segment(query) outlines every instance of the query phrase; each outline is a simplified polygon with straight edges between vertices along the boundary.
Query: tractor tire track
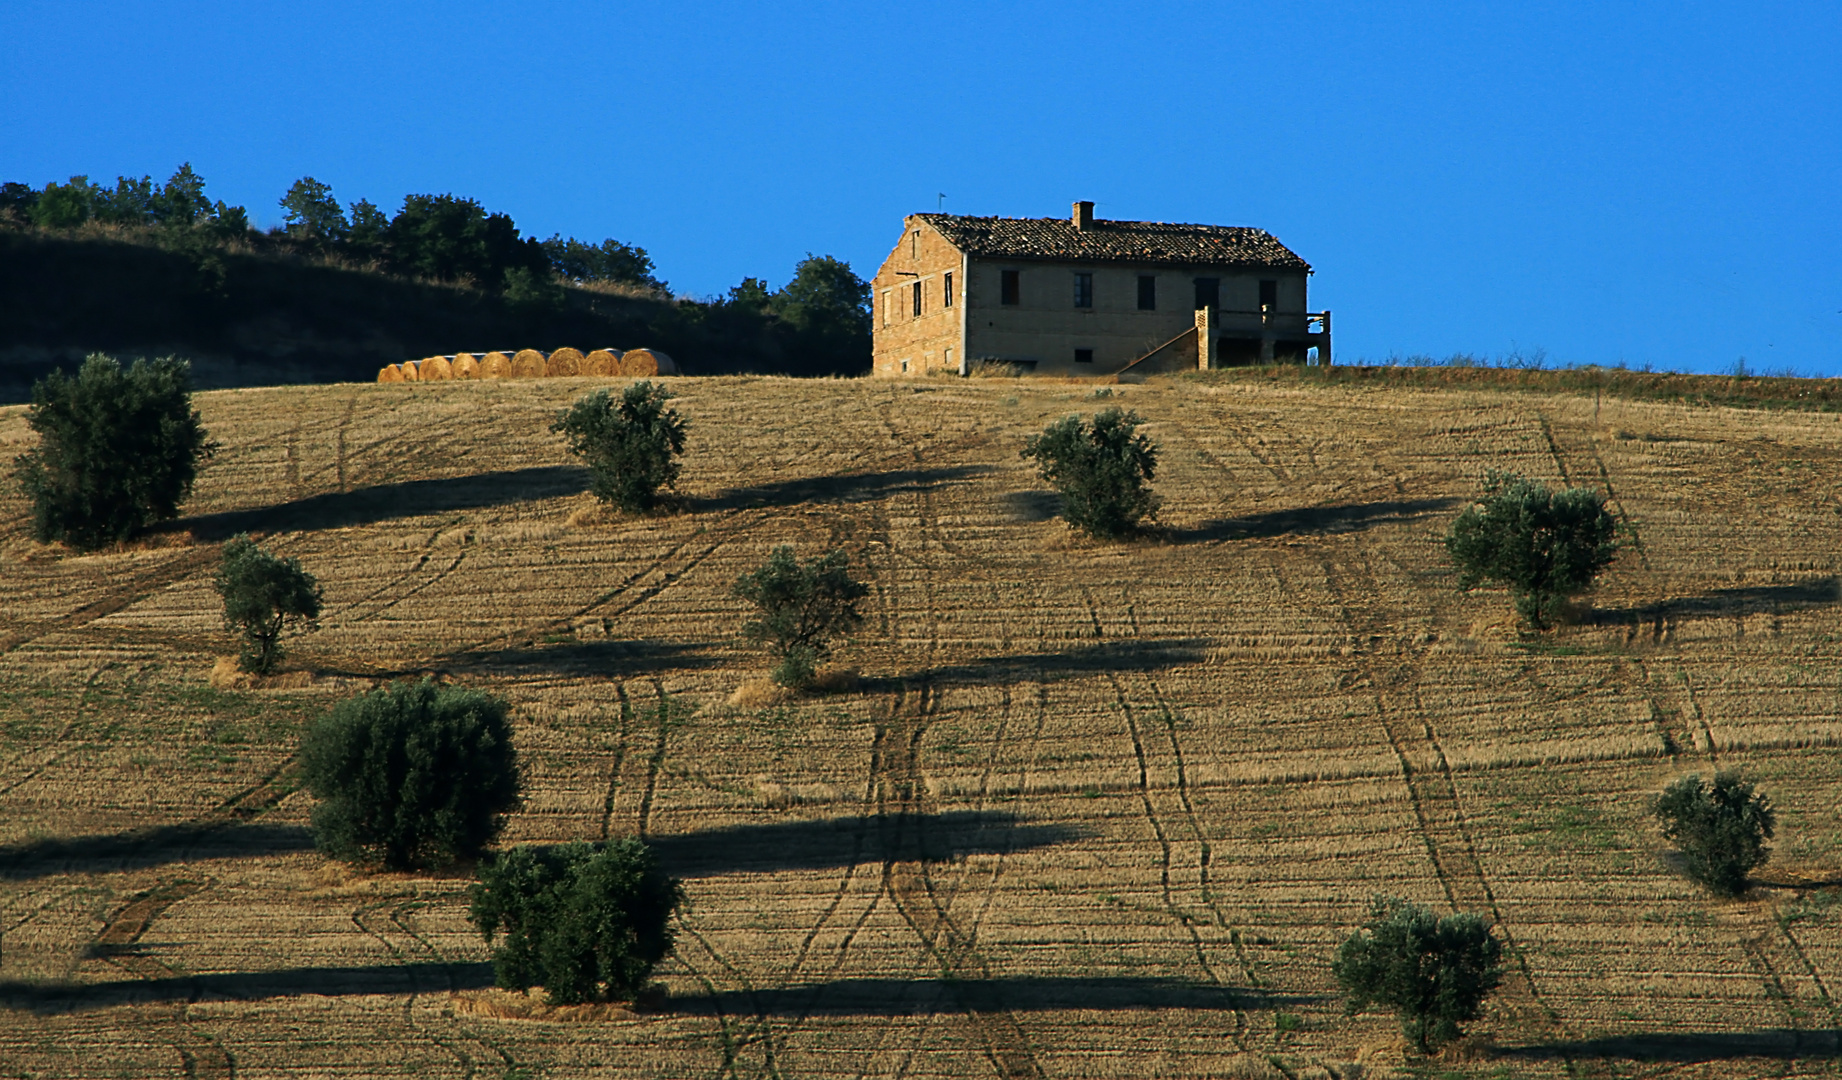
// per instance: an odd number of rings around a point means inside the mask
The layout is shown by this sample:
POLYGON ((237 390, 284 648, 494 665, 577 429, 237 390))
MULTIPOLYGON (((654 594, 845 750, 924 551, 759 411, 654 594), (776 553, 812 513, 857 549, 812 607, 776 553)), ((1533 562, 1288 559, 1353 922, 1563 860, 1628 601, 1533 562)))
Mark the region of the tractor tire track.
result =
POLYGON ((434 903, 465 897, 465 891, 457 889, 426 896, 394 897, 354 909, 350 920, 363 932, 383 945, 395 962, 404 966, 412 987, 401 1006, 404 1026, 455 1057, 467 1078, 478 1076, 483 1059, 496 1058, 488 1067, 502 1076, 516 1068, 516 1061, 502 1047, 471 1030, 449 1012, 437 1008, 433 1014, 445 1021, 445 1034, 417 1018, 417 998, 456 994, 461 989, 450 959, 430 942, 414 925, 413 912, 434 903), (447 986, 425 989, 418 981, 416 957, 431 959, 442 966, 447 986), (464 1044, 475 1044, 474 1053, 469 1053, 464 1044))
POLYGON ((1321 564, 1333 607, 1341 614, 1351 636, 1351 653, 1359 683, 1368 687, 1375 705, 1377 721, 1399 765, 1402 778, 1432 868, 1454 911, 1487 907, 1521 978, 1513 985, 1521 990, 1523 1011, 1540 1025, 1566 1032, 1566 1023, 1543 995, 1513 929, 1505 919, 1474 844, 1449 761, 1426 716, 1417 687, 1423 656, 1413 647, 1397 641, 1398 653, 1391 661, 1377 652, 1392 627, 1373 599, 1358 602, 1355 597, 1373 598, 1382 595, 1365 553, 1357 552, 1350 562, 1340 564, 1327 555, 1321 564))
POLYGON ((129 580, 67 614, 18 628, 0 638, 0 655, 11 651, 22 645, 56 633, 76 630, 128 608, 214 564, 221 556, 221 545, 205 544, 186 549, 183 554, 131 576, 129 580))
MULTIPOLYGON (((112 661, 92 673, 79 694, 76 707, 71 717, 43 750, 50 754, 18 778, 0 785, 0 795, 6 794, 37 777, 69 756, 92 744, 86 743, 70 746, 64 745, 80 724, 97 682, 102 675, 118 665, 112 661)), ((22 751, 0 767, 0 774, 10 769, 31 751, 22 751)), ((149 666, 144 666, 128 677, 127 683, 131 683, 136 676, 146 671, 149 666)))
MULTIPOLYGON (((187 974, 136 948, 152 923, 174 905, 216 886, 214 879, 169 879, 132 897, 113 914, 85 951, 140 979, 167 980, 187 974)), ((148 1030, 150 1039, 170 1039, 186 1077, 231 1080, 237 1075, 235 1058, 218 1038, 196 1027, 190 1015, 190 1006, 199 1000, 202 992, 195 987, 185 1002, 142 1005, 133 1009, 136 1022, 148 1030)))
POLYGON ((878 725, 872 754, 872 772, 876 778, 876 810, 883 842, 883 888, 939 969, 995 1071, 1004 1080, 1045 1076, 1016 1013, 974 990, 992 979, 991 969, 972 941, 955 923, 930 888, 926 877, 927 839, 916 819, 931 811, 918 761, 918 746, 935 711, 938 699, 930 684, 924 681, 910 708, 905 690, 897 692, 888 720, 878 725))

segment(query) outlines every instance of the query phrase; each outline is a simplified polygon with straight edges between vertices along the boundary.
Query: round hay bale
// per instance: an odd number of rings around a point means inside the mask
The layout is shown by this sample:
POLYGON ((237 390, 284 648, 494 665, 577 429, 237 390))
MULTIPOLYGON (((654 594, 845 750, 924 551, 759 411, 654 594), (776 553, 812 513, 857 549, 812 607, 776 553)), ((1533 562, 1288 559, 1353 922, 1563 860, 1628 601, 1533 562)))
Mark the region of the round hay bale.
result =
POLYGON ((520 349, 512 358, 512 377, 517 378, 544 377, 546 373, 546 363, 544 354, 535 349, 520 349))
POLYGON ((419 368, 420 378, 425 381, 432 380, 446 380, 452 378, 452 368, 448 359, 444 356, 433 356, 422 362, 419 368))
POLYGON ((504 352, 495 350, 487 353, 480 360, 480 378, 506 378, 511 377, 513 370, 512 360, 504 352))
POLYGON ((613 349, 597 349, 586 354, 580 374, 591 376, 614 376, 620 373, 620 363, 621 351, 613 349))
POLYGON ((620 358, 620 375, 646 377, 677 374, 677 367, 669 356, 657 350, 645 348, 626 351, 620 358))
POLYGON ((404 381, 404 377, 398 365, 391 364, 380 369, 377 378, 378 383, 400 383, 404 381))
POLYGON ((566 347, 551 352, 546 360, 546 375, 551 377, 583 375, 582 366, 584 354, 578 350, 570 347, 566 347))
POLYGON ((420 381, 420 362, 414 361, 405 361, 398 367, 405 381, 420 381))
POLYGON ((476 379, 480 377, 479 360, 471 354, 463 352, 455 355, 451 362, 452 378, 457 379, 476 379))

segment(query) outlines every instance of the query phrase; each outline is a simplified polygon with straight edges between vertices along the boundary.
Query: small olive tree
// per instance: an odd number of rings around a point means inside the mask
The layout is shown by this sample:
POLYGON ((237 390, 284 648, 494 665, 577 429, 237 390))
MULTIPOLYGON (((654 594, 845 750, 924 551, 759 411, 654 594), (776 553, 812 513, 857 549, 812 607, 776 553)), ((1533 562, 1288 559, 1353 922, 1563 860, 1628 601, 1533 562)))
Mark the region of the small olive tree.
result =
POLYGON ((1036 460, 1041 476, 1059 491, 1068 523, 1101 540, 1126 536, 1137 530, 1143 518, 1155 515, 1158 499, 1145 485, 1155 476, 1158 448, 1153 440, 1136 430, 1144 421, 1135 413, 1112 407, 1097 414, 1090 424, 1077 416, 1063 418, 1028 440, 1021 456, 1036 460))
POLYGON ((743 626, 743 637, 752 642, 766 645, 777 661, 771 677, 779 685, 800 690, 812 685, 818 662, 829 654, 830 640, 854 629, 864 620, 855 603, 868 594, 868 587, 850 577, 848 554, 836 550, 815 559, 799 561, 790 545, 776 546, 766 563, 735 581, 733 594, 754 604, 759 614, 743 626))
POLYGON ((313 624, 321 612, 323 593, 314 576, 304 570, 295 557, 278 557, 261 548, 246 535, 239 535, 226 544, 214 584, 223 600, 225 625, 243 635, 243 645, 238 664, 243 671, 264 675, 272 673, 285 655, 279 641, 285 627, 313 624))
POLYGON ((1766 797, 1734 771, 1719 771, 1710 784, 1699 775, 1684 776, 1665 788, 1652 807, 1666 839, 1675 844, 1683 855, 1688 877, 1722 896, 1739 896, 1745 892, 1749 873, 1767 862, 1770 854, 1765 842, 1774 835, 1775 813, 1766 797))
POLYGON ((1377 897, 1367 924, 1344 942, 1332 964, 1332 971, 1345 995, 1351 1014, 1375 1004, 1390 1008, 1400 1017, 1405 1035, 1425 1054, 1462 1035, 1460 1024, 1477 1018, 1486 997, 1501 980, 1501 945, 1481 918, 1467 912, 1440 918, 1428 910, 1401 899, 1377 897))
POLYGON ((673 485, 681 468, 675 458, 682 455, 688 423, 666 404, 674 396, 663 386, 640 380, 624 389, 618 400, 605 388, 585 397, 559 415, 550 430, 566 435, 572 451, 583 459, 592 473, 591 489, 599 500, 629 513, 642 513, 655 507, 659 488, 673 485))
POLYGON ((312 826, 318 847, 336 858, 379 862, 391 870, 435 866, 477 857, 502 829, 503 815, 517 805, 521 784, 505 702, 482 692, 424 681, 396 683, 338 703, 309 729, 301 747, 305 785, 320 802, 313 811, 312 826))
POLYGON ((680 882, 661 873, 654 852, 640 840, 630 838, 608 843, 576 843, 553 847, 519 846, 483 865, 480 884, 472 888, 471 920, 488 943, 503 937, 492 957, 498 986, 522 992, 541 984, 552 1003, 569 1004, 600 1000, 636 1000, 644 995, 651 972, 673 947, 672 914, 684 897, 680 882))
POLYGON ((15 475, 32 506, 34 536, 42 542, 63 541, 86 551, 123 541, 152 524, 172 518, 191 491, 199 464, 216 450, 190 402, 189 364, 174 358, 135 361, 125 372, 113 357, 91 353, 73 379, 58 369, 35 384, 26 423, 41 437, 37 447, 15 459, 15 475))
POLYGON ((1555 493, 1540 483, 1512 473, 1492 470, 1485 479, 1482 497, 1453 523, 1444 544, 1461 573, 1459 588, 1469 590, 1488 580, 1507 585, 1515 595, 1517 611, 1537 630, 1547 629, 1564 614, 1568 598, 1590 587, 1600 572, 1612 562, 1617 552, 1616 525, 1601 493, 1589 488, 1570 488, 1555 493))

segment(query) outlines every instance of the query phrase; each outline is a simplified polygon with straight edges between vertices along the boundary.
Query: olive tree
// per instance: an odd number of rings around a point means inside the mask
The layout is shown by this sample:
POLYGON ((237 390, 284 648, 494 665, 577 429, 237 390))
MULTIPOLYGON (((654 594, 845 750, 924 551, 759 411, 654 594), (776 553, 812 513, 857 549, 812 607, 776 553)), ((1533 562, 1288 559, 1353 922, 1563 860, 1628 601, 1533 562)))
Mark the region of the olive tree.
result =
POLYGON ((1137 430, 1144 421, 1135 413, 1112 407, 1097 414, 1090 423, 1077 416, 1063 418, 1028 440, 1021 456, 1036 460, 1041 476, 1059 491, 1068 523, 1101 540, 1126 536, 1137 530, 1142 519, 1155 513, 1159 500, 1145 485, 1155 476, 1158 452, 1155 442, 1137 430))
POLYGON ((136 361, 125 372, 115 358, 91 353, 73 379, 60 369, 35 383, 26 422, 40 437, 38 446, 15 460, 15 474, 32 506, 33 533, 40 542, 63 541, 86 551, 126 540, 152 524, 172 518, 191 491, 199 464, 216 450, 190 402, 189 364, 174 358, 136 361))
POLYGON ((1549 628, 1564 614, 1568 598, 1590 587, 1600 572, 1612 562, 1617 552, 1616 523, 1601 492, 1588 488, 1570 488, 1555 492, 1540 483, 1509 472, 1492 470, 1485 479, 1482 496, 1454 522, 1444 542, 1449 555, 1461 572, 1459 588, 1469 590, 1488 580, 1507 585, 1514 595, 1518 612, 1537 630, 1549 628))
POLYGON ((243 534, 226 543, 214 584, 224 603, 224 623, 244 637, 238 664, 243 671, 265 675, 274 672, 285 654, 279 642, 284 628, 302 625, 313 625, 321 610, 323 593, 315 577, 303 569, 297 557, 276 557, 243 534))
POLYGON ((745 639, 766 646, 777 661, 771 677, 779 685, 800 690, 812 685, 818 661, 828 655, 831 640, 856 628, 864 619, 855 604, 868 594, 868 587, 850 577, 848 554, 836 550, 809 560, 799 561, 791 545, 776 546, 767 561, 755 570, 738 578, 733 588, 733 594, 752 603, 759 613, 742 627, 745 639))
POLYGON ((661 873, 654 852, 640 840, 630 838, 608 843, 576 843, 551 847, 519 846, 483 865, 480 884, 472 888, 471 920, 488 943, 503 938, 492 957, 498 986, 523 992, 541 984, 552 1003, 569 1004, 599 1000, 634 1000, 643 996, 652 970, 672 949, 674 937, 669 919, 684 896, 680 882, 661 873))
POLYGON ((317 845, 335 858, 378 862, 390 870, 437 866, 478 857, 502 829, 503 815, 517 805, 521 784, 505 702, 481 692, 424 680, 399 682, 338 703, 310 727, 302 744, 302 773, 307 787, 320 802, 313 811, 312 825, 317 845))
POLYGON ((1459 1024, 1476 1018, 1486 997, 1501 980, 1501 945, 1481 918, 1467 912, 1439 918, 1428 910, 1401 899, 1377 897, 1368 923, 1344 942, 1332 964, 1332 971, 1345 995, 1351 1014, 1375 1004, 1390 1008, 1400 1017, 1405 1035, 1425 1054, 1462 1035, 1459 1024))
POLYGON ((1770 854, 1765 842, 1774 835, 1775 813, 1766 796, 1758 792, 1735 771, 1719 771, 1709 783, 1696 774, 1680 778, 1665 789, 1652 806, 1666 839, 1675 844, 1683 855, 1688 877, 1722 896, 1737 896, 1745 893, 1749 872, 1765 864, 1770 854))
POLYGON ((583 459, 592 473, 591 489, 598 499, 631 514, 653 509, 659 488, 674 484, 680 467, 675 458, 682 455, 688 423, 666 404, 674 396, 663 386, 642 380, 625 388, 618 399, 605 389, 580 399, 553 422, 551 430, 565 435, 572 451, 583 459))

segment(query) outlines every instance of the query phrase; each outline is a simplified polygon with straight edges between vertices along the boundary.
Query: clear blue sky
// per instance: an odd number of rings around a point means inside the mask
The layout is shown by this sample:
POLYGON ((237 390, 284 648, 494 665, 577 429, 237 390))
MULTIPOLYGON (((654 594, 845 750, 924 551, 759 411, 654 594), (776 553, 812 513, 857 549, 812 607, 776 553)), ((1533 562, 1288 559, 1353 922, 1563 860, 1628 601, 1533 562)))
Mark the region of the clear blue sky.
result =
POLYGON ((278 222, 277 198, 304 173, 393 211, 407 192, 455 192, 512 215, 526 234, 616 238, 645 247, 678 291, 713 295, 751 274, 778 286, 805 251, 839 255, 868 277, 895 239, 903 213, 931 210, 1012 216, 1065 215, 1072 199, 1095 199, 1099 216, 1264 226, 1316 266, 1312 306, 1334 309, 1341 358, 1544 350, 1554 360, 1725 371, 1741 356, 1754 368, 1842 374, 1842 3, 1815 3, 963 4, 951 0, 793 5, 726 3, 157 4, 11 0, 0 6, 0 180, 168 173, 190 159, 218 198, 247 205, 260 225, 278 222))

